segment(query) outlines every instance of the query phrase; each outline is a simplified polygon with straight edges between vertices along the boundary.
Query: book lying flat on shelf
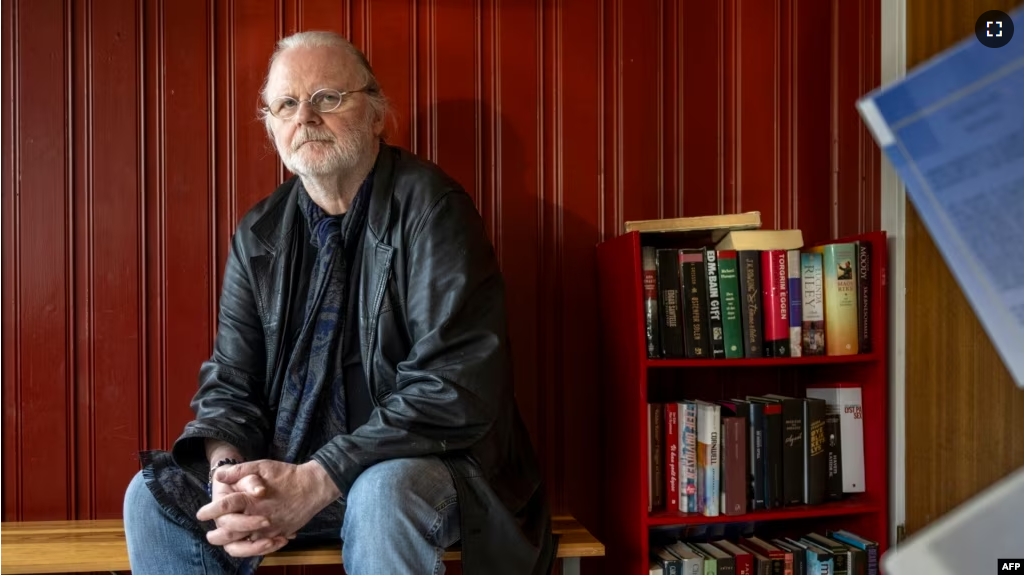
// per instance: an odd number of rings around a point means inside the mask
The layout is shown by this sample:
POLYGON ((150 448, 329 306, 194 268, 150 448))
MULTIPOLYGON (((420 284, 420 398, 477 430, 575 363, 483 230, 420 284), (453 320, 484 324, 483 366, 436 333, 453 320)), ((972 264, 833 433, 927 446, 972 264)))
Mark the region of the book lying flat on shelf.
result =
POLYGON ((906 187, 907 195, 1019 388, 1023 386, 1023 213, 1023 167, 1023 76, 1022 9, 1011 12, 1015 33, 1008 44, 1000 48, 987 48, 973 35, 910 72, 906 78, 870 93, 857 102, 860 114, 906 187))
POLYGON ((803 235, 801 230, 797 229, 787 230, 739 230, 731 231, 720 240, 716 246, 716 250, 781 250, 800 249, 803 245, 803 235))
POLYGON ((760 229, 761 225, 760 211, 752 211, 738 214, 711 215, 662 219, 630 221, 625 222, 625 232, 699 232, 720 231, 719 238, 730 230, 760 229))

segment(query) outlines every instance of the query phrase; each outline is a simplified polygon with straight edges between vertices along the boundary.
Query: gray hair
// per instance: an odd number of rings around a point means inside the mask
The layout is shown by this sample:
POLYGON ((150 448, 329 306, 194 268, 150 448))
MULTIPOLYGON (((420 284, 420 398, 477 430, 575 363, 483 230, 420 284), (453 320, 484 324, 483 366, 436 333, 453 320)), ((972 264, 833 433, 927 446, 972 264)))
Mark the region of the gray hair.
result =
MULTIPOLYGON (((264 103, 268 103, 266 90, 271 68, 279 56, 287 49, 301 47, 307 48, 324 47, 340 48, 353 57, 360 69, 362 85, 370 88, 365 93, 370 102, 372 110, 380 118, 386 118, 390 111, 390 103, 378 84, 376 77, 370 64, 364 53, 341 35, 331 31, 305 31, 295 33, 280 40, 270 58, 268 66, 268 72, 260 89, 260 96, 264 103)), ((270 118, 265 118, 268 123, 270 118)))

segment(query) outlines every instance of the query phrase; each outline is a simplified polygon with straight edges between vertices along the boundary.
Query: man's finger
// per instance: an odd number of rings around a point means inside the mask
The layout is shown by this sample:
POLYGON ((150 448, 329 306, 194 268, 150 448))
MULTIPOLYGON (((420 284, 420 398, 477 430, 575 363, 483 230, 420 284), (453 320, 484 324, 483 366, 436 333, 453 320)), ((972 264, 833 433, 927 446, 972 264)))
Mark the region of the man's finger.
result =
POLYGON ((266 486, 261 477, 255 474, 248 474, 232 486, 236 491, 243 492, 250 495, 250 496, 257 497, 263 496, 266 492, 266 486))
POLYGON ((239 541, 248 541, 249 536, 249 532, 237 532, 220 527, 207 533, 206 538, 209 543, 215 546, 224 546, 239 541))
POLYGON ((246 535, 269 527, 270 525, 269 519, 263 516, 252 515, 236 513, 232 513, 219 516, 216 520, 217 528, 246 535))
POLYGON ((260 539, 254 542, 247 540, 242 540, 231 543, 224 546, 224 549, 230 556, 242 558, 265 555, 269 554, 283 547, 289 541, 283 537, 276 537, 274 538, 266 538, 260 539))
POLYGON ((222 466, 216 469, 214 473, 214 479, 225 484, 234 484, 238 482, 243 478, 250 475, 258 475, 259 461, 245 462, 239 464, 222 466))
POLYGON ((200 508, 196 515, 197 519, 201 521, 212 520, 226 514, 244 512, 248 503, 247 495, 245 493, 237 492, 226 495, 200 508))

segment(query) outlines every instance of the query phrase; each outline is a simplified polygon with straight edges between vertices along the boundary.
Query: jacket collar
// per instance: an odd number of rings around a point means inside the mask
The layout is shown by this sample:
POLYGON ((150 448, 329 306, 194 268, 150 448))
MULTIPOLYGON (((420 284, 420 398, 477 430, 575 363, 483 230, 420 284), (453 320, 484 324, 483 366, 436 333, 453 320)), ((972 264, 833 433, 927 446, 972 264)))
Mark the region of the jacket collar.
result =
MULTIPOLYGON (((272 254, 282 245, 293 227, 297 211, 297 196, 299 189, 299 176, 294 176, 279 186, 267 200, 268 205, 264 212, 252 225, 250 229, 254 236, 267 251, 272 254)), ((381 141, 375 167, 375 175, 367 218, 368 231, 378 239, 385 237, 388 230, 392 203, 394 158, 399 153, 397 149, 381 141)))

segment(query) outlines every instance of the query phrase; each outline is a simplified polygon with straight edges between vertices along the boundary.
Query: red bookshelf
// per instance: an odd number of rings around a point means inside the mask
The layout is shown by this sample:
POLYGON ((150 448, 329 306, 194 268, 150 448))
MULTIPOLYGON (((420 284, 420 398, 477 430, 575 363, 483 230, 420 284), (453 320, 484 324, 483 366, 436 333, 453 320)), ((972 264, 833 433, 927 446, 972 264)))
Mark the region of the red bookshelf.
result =
POLYGON ((650 530, 718 524, 755 523, 757 533, 786 533, 788 525, 799 531, 847 529, 879 543, 881 557, 888 540, 887 432, 888 394, 887 351, 886 236, 882 231, 838 239, 829 242, 868 241, 872 246, 871 296, 873 304, 871 322, 872 352, 857 355, 754 359, 648 359, 646 354, 641 267, 642 234, 633 231, 597 245, 601 323, 604 452, 601 538, 607 549, 606 573, 639 574, 648 572, 650 530), (843 500, 815 506, 796 506, 751 512, 745 515, 708 517, 663 510, 648 512, 647 439, 647 403, 694 397, 711 401, 731 397, 774 392, 803 397, 806 387, 841 382, 850 383, 862 387, 866 491, 843 500))

